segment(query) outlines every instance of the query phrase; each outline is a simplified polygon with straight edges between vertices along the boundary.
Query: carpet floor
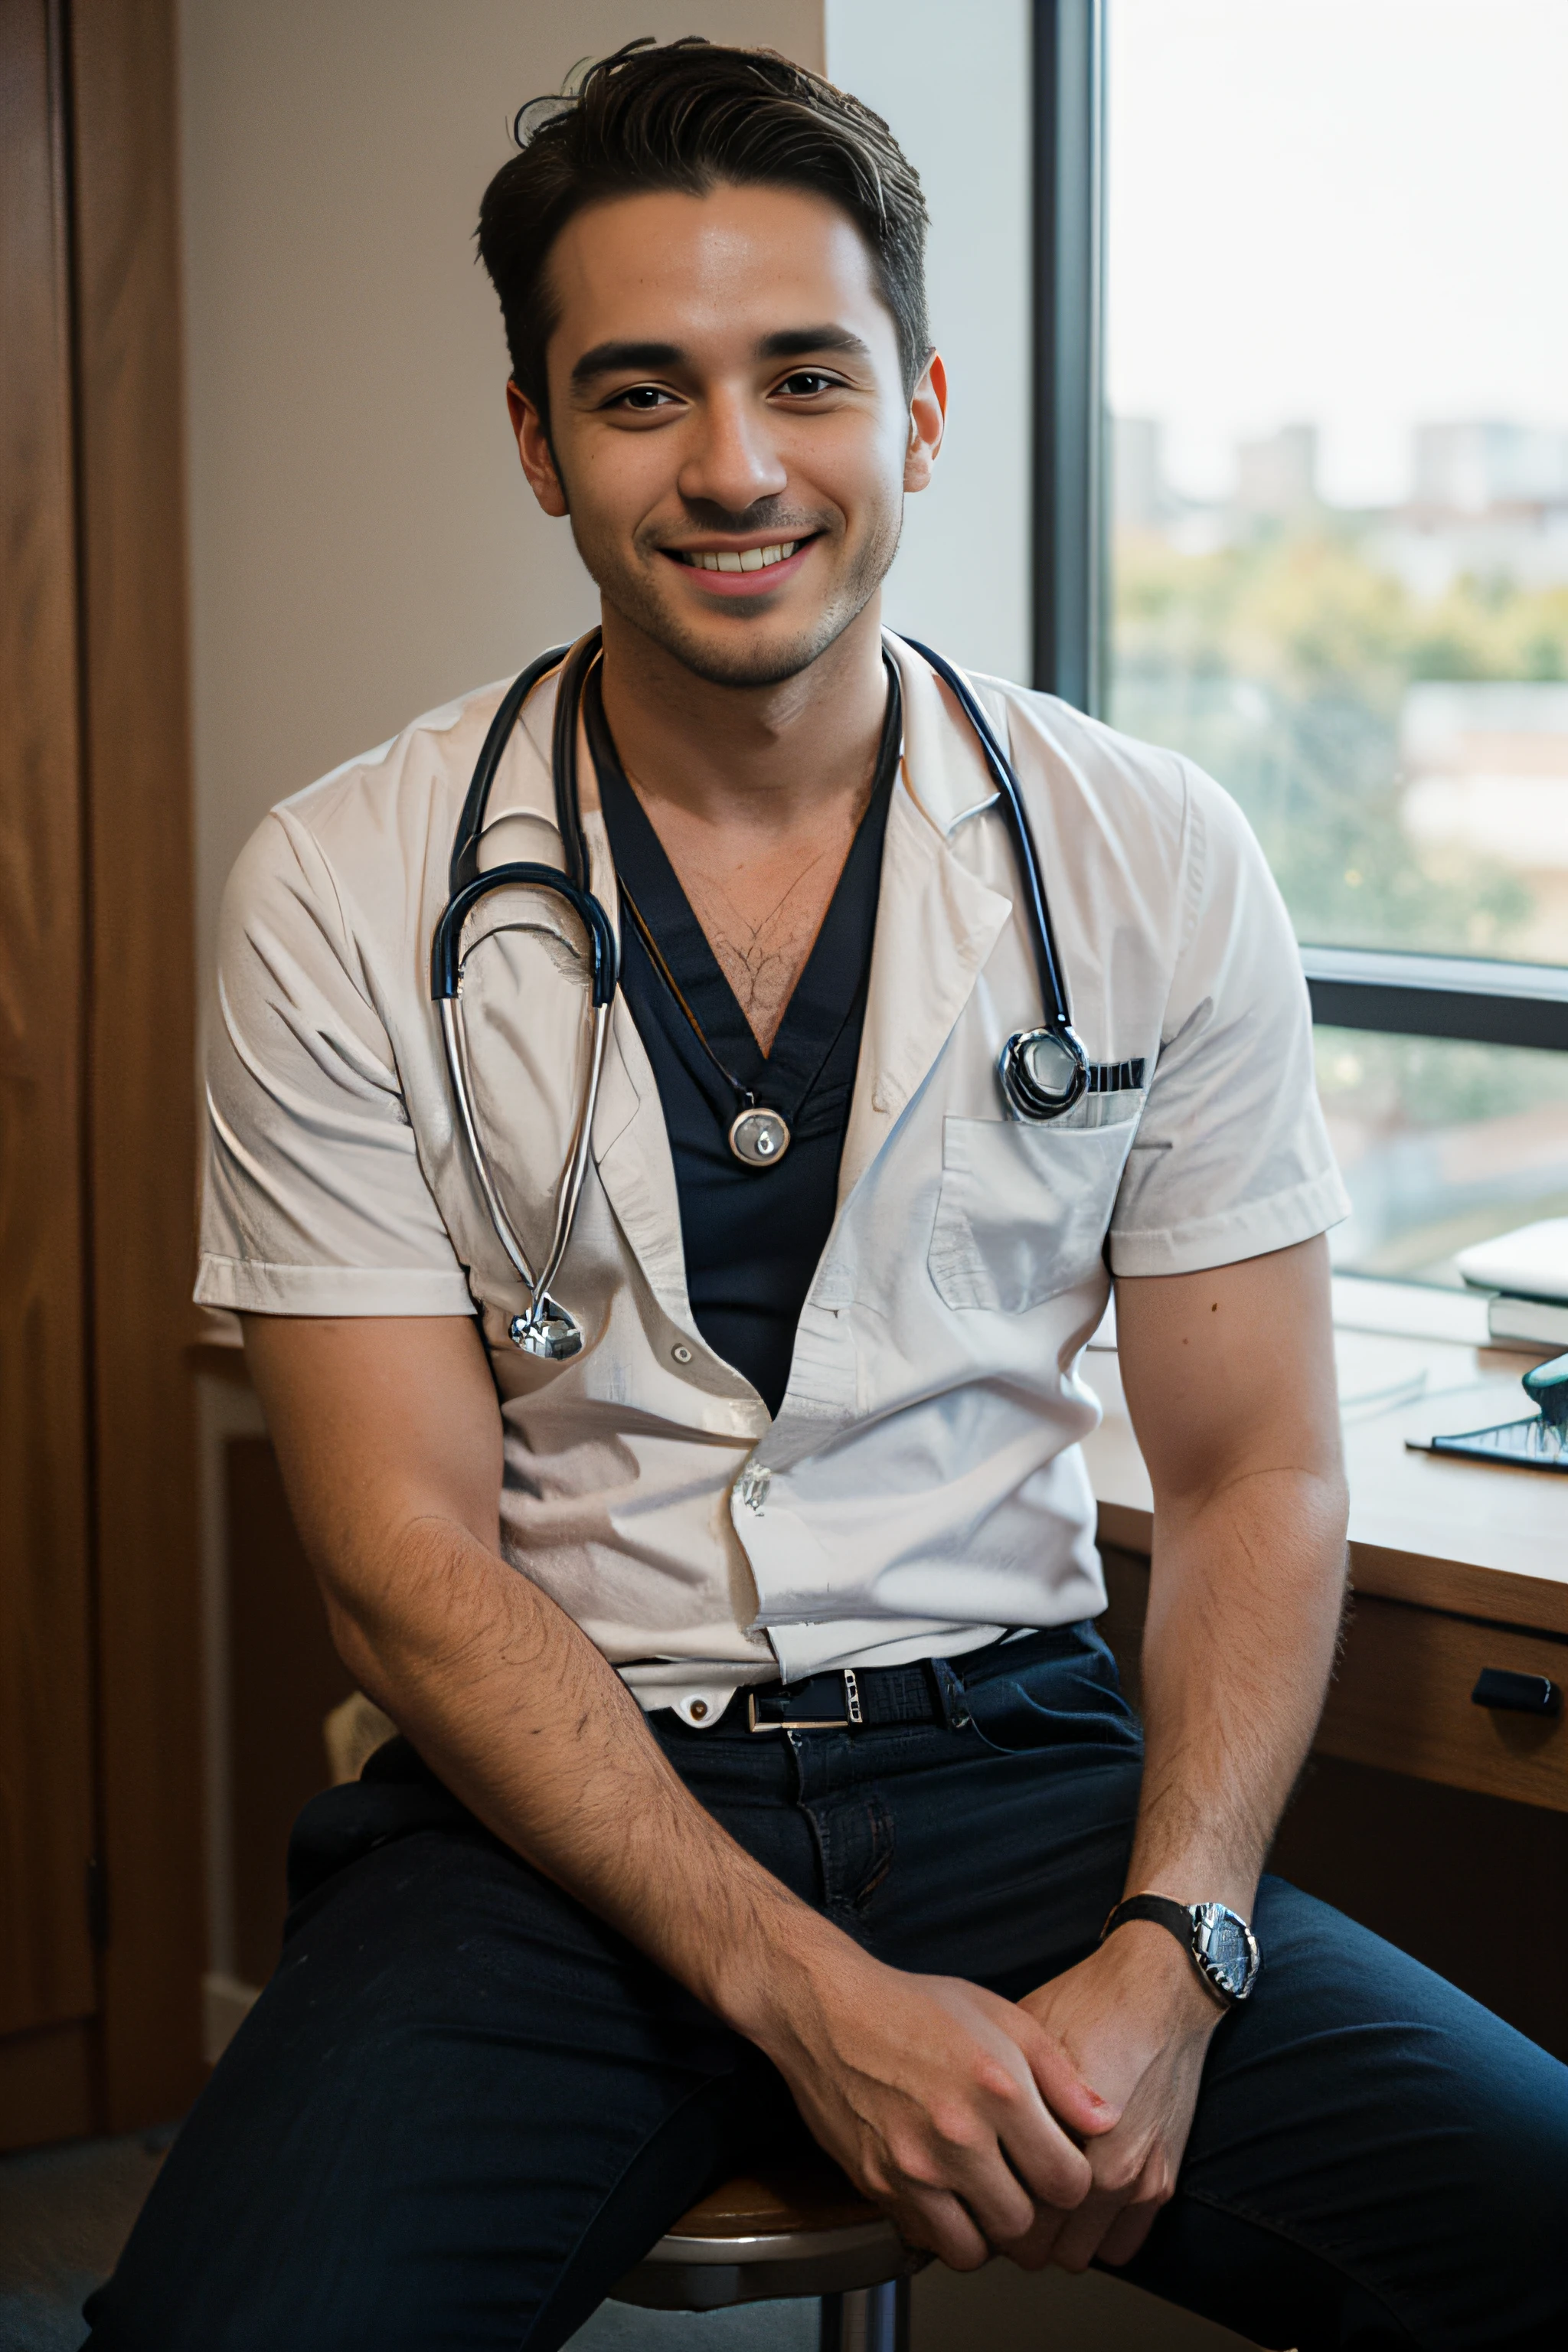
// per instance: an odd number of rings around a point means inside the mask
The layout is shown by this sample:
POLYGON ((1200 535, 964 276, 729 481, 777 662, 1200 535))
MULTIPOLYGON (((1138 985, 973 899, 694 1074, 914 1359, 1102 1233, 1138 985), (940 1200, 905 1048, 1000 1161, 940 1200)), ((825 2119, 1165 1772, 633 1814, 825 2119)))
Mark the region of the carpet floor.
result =
POLYGON ((77 2352, 87 2334, 79 2311, 83 2297, 110 2272, 173 2137, 173 2129, 121 2138, 76 2143, 0 2159, 0 2352, 77 2352))
MULTIPOLYGON (((79 2312, 85 2296, 111 2271, 174 2135, 168 2131, 81 2143, 0 2158, 0 2352, 79 2352, 87 2332, 79 2312)), ((654 2313, 606 2303, 574 2339, 569 2352, 816 2352, 817 2305, 803 2303, 761 2305, 708 2315, 654 2313)))

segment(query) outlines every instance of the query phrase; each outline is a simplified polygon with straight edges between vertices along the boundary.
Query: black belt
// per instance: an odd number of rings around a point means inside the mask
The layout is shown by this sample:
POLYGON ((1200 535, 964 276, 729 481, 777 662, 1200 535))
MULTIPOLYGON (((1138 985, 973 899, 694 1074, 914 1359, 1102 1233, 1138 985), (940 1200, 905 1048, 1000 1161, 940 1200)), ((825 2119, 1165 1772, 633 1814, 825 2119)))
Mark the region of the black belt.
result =
POLYGON ((901 1665, 827 1671, 792 1684, 779 1682, 751 1686, 745 1692, 747 1728, 753 1733, 795 1729, 838 1728, 860 1729, 939 1723, 957 1730, 970 1720, 962 1678, 947 1659, 933 1659, 901 1665))

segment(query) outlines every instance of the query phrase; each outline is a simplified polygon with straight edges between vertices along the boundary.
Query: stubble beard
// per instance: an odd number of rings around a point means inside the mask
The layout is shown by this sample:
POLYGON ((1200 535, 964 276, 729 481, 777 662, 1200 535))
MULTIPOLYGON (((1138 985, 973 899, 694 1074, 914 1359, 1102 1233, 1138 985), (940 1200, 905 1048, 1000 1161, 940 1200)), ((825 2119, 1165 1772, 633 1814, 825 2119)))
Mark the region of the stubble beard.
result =
MULTIPOLYGON (((620 562, 577 539, 578 551, 605 604, 704 683, 740 690, 779 686, 811 667, 863 612, 885 577, 897 552, 901 529, 901 503, 880 519, 813 618, 784 644, 763 638, 765 615, 736 612, 736 625, 722 646, 684 625, 658 594, 653 581, 638 564, 620 562)), ((657 565, 668 560, 654 551, 648 560, 657 565)), ((781 526, 780 539, 792 535, 781 526)))

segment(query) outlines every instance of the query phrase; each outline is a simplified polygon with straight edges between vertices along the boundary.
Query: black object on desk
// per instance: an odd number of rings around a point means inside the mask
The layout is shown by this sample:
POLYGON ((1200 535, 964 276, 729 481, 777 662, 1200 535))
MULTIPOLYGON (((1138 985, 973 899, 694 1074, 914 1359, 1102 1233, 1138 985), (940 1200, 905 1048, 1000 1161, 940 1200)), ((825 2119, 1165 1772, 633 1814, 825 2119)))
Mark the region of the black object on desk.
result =
POLYGON ((1535 1367, 1523 1376, 1522 1387, 1538 1410, 1528 1417, 1478 1430, 1406 1442, 1407 1448, 1549 1471, 1568 1472, 1568 1353, 1535 1367))

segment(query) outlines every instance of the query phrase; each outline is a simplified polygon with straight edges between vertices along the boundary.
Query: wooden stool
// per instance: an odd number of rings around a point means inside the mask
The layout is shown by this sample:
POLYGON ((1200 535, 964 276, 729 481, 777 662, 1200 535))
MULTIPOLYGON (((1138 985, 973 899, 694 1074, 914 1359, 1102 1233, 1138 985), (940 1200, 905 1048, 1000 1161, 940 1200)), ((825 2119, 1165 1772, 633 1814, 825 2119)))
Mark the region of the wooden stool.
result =
POLYGON ((690 2209, 614 2291, 614 2300, 651 2308, 709 2311, 752 2301, 822 2297, 821 2352, 909 2352, 909 2278, 931 2258, 905 2245, 885 2216, 857 2194, 843 2174, 826 2158, 800 2160, 731 2179, 690 2209))

